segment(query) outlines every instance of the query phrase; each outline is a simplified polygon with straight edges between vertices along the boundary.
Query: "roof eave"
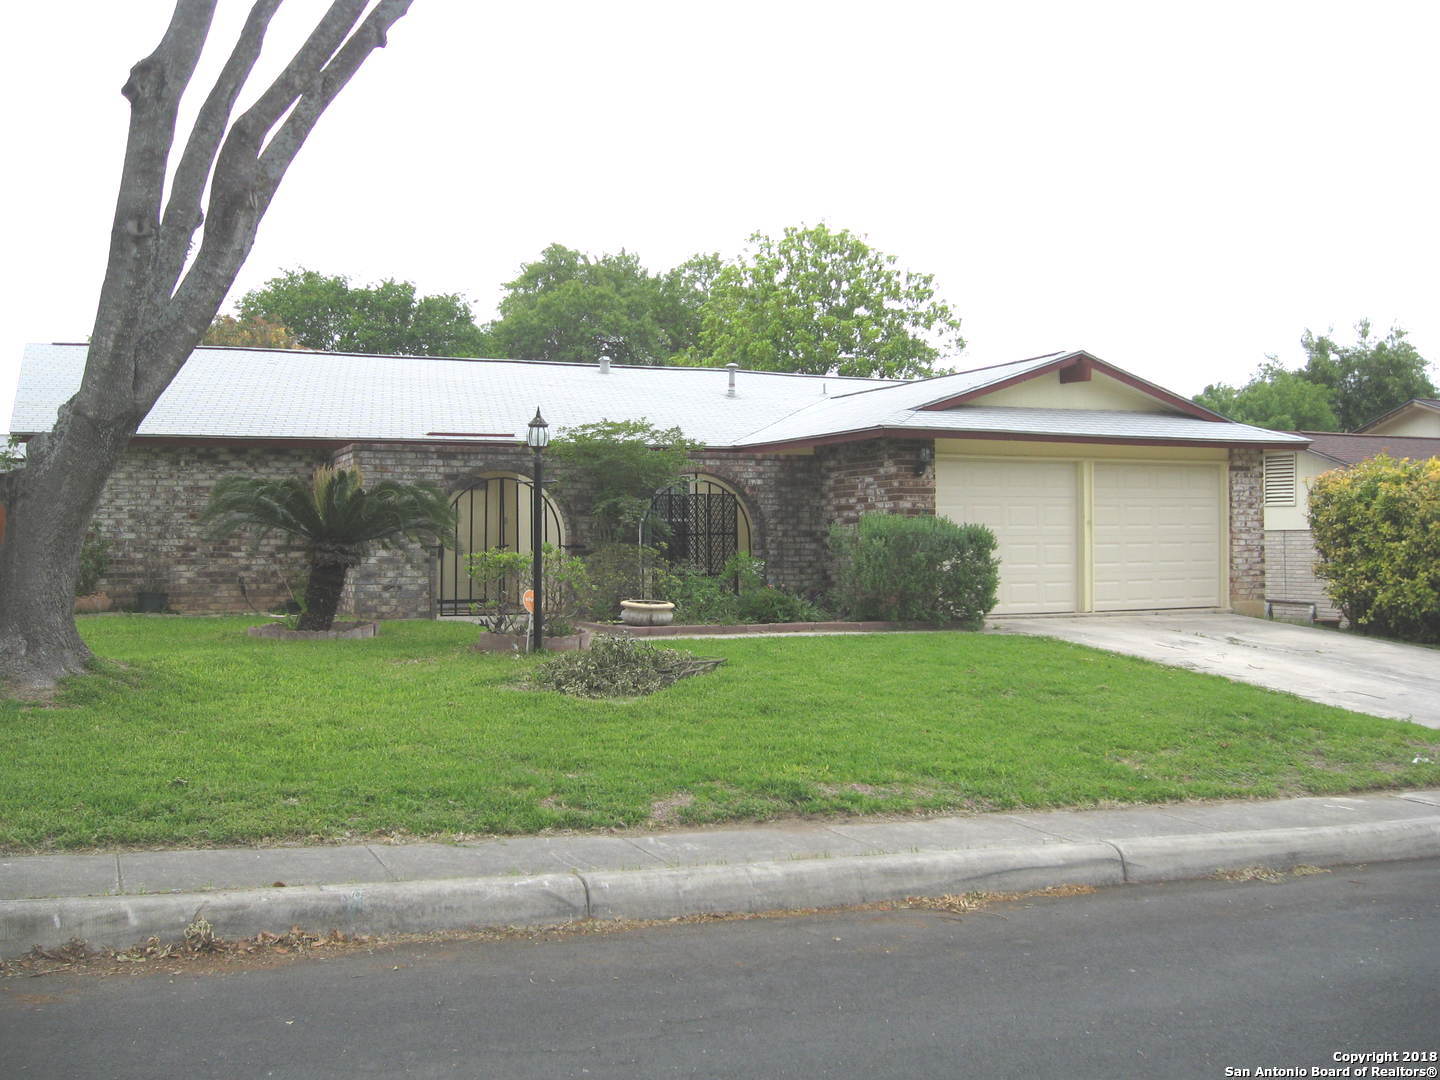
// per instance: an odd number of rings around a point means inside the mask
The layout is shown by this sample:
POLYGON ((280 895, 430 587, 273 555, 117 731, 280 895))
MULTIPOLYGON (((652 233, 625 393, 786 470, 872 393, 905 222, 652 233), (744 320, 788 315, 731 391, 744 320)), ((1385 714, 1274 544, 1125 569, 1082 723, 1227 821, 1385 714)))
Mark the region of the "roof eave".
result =
POLYGON ((1309 448, 1309 440, 1293 438, 1280 441, 1273 439, 1193 439, 1158 437, 1038 433, 1021 431, 987 430, 982 431, 886 425, 880 425, 841 432, 756 443, 739 443, 719 449, 760 452, 770 450, 804 448, 877 438, 922 439, 940 438, 1121 445, 1226 448, 1272 447, 1301 450, 1309 448))

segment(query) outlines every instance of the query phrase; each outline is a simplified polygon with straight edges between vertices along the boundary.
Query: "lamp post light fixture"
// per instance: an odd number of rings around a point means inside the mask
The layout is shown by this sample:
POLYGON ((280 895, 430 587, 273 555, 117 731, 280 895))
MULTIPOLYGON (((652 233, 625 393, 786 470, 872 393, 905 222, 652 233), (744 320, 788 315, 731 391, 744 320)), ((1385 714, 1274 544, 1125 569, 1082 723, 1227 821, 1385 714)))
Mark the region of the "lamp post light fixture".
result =
POLYGON ((549 442, 548 425, 537 406, 536 414, 529 423, 526 438, 527 445, 531 447, 534 456, 531 512, 532 516, 532 585, 533 607, 531 623, 531 652, 543 651, 543 523, 544 519, 542 486, 543 482, 542 452, 549 442))

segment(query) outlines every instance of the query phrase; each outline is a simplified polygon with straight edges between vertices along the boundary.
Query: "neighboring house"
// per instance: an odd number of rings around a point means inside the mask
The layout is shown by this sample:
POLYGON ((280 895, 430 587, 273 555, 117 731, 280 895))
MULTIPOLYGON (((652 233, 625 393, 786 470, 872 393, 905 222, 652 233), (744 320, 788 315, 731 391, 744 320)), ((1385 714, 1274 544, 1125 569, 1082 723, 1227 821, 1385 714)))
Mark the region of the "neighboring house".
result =
MULTIPOLYGON (((244 610, 237 579, 267 603, 276 598, 276 550, 206 539, 199 517, 215 481, 224 474, 294 475, 321 463, 360 466, 370 479, 430 480, 451 493, 461 517, 454 553, 414 549, 377 555, 351 574, 348 610, 368 617, 423 617, 465 609, 468 585, 459 556, 473 547, 528 545, 530 454, 521 443, 537 405, 554 429, 602 419, 646 419, 660 427, 676 426, 703 445, 687 488, 658 506, 702 566, 717 552, 748 550, 766 561, 770 581, 807 591, 824 589, 828 578, 827 531, 868 511, 941 515, 994 528, 1002 561, 998 614, 1232 607, 1259 615, 1265 603, 1261 458, 1266 451, 1304 450, 1309 438, 1241 425, 1079 350, 909 382, 679 367, 634 367, 356 355, 201 347, 152 410, 107 486, 96 520, 120 541, 106 588, 120 596, 146 582, 163 584, 179 611, 244 610)), ((11 429, 24 435, 46 430, 80 381, 85 345, 35 345, 25 353, 11 429)), ((576 551, 590 543, 585 507, 561 505, 547 496, 546 536, 576 551)))
POLYGON ((1414 398, 1358 428, 1356 434, 1440 438, 1440 399, 1425 399, 1414 398))
MULTIPOLYGON (((1434 437, 1392 434, 1309 432, 1293 433, 1311 441, 1308 449, 1271 449, 1264 454, 1264 511, 1266 598, 1274 614, 1304 614, 1313 619, 1338 620, 1342 615, 1328 597, 1324 581, 1313 572, 1316 558, 1308 516, 1308 491, 1315 478, 1329 470, 1351 466, 1384 453, 1395 458, 1427 458, 1440 455, 1440 404, 1416 400, 1385 415, 1402 421, 1412 406, 1434 405, 1434 437)), ((1411 430, 1426 418, 1422 412, 1403 425, 1411 430)), ((1385 417, 1366 426, 1373 430, 1385 417)))

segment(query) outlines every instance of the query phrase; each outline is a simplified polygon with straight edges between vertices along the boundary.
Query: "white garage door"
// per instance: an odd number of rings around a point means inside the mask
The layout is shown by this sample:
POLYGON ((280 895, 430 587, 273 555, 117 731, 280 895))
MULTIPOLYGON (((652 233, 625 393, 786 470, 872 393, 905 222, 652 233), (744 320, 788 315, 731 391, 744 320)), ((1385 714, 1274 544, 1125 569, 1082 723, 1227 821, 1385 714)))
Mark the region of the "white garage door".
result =
POLYGON ((1001 561, 999 599, 995 613, 1003 614, 1075 611, 1078 604, 1078 469, 1074 462, 980 461, 939 458, 936 463, 937 513, 958 522, 985 524, 996 533, 1001 561))
POLYGON ((1094 467, 1093 560, 1094 610, 1219 606, 1221 581, 1221 472, 1216 466, 1096 463, 1094 467))

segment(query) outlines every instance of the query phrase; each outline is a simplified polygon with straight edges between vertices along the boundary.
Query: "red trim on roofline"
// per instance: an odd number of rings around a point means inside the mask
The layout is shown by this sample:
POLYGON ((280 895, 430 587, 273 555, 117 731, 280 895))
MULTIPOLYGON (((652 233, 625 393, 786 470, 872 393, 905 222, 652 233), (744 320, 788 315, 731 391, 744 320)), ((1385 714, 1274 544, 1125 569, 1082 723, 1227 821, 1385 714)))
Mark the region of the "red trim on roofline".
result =
POLYGON ((1088 374, 1075 376, 1067 380, 1064 373, 1073 368, 1088 371, 1097 370, 1186 414, 1210 422, 1227 422, 1224 417, 1147 381, 1115 367, 1083 351, 1063 355, 1052 363, 1017 374, 1008 378, 921 406, 922 411, 941 411, 969 402, 1001 389, 1056 371, 1062 372, 1062 381, 1078 381, 1089 378, 1088 374))

